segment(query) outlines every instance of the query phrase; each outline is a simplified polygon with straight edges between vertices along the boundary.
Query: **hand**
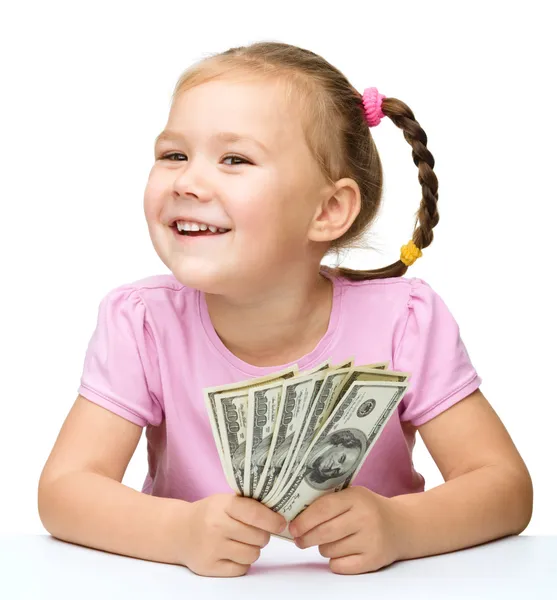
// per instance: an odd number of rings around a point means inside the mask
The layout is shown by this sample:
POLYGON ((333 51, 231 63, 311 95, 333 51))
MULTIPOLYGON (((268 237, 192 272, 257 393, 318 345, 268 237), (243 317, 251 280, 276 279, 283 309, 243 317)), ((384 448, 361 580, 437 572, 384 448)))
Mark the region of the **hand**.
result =
POLYGON ((181 538, 181 557, 179 562, 199 575, 224 577, 241 576, 247 572, 251 564, 259 558, 261 550, 269 541, 271 533, 281 533, 286 526, 285 518, 255 499, 229 494, 216 494, 184 506, 186 518, 179 534, 181 538))
POLYGON ((396 517, 389 504, 389 498, 379 495, 364 487, 352 486, 338 492, 326 494, 316 500, 290 523, 289 530, 299 548, 303 548, 318 545, 321 556, 330 558, 329 567, 333 572, 341 574, 354 574, 375 571, 398 560, 398 553, 395 527, 396 517))

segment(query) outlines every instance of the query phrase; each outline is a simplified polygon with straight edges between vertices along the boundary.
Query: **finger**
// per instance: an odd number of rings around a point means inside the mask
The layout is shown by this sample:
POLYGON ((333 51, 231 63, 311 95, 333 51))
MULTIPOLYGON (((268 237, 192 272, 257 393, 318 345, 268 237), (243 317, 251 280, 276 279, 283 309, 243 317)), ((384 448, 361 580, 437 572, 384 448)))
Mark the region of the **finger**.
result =
POLYGON ((319 525, 336 517, 350 510, 351 504, 346 496, 340 493, 331 493, 319 498, 290 523, 289 530, 294 537, 300 537, 319 525))
POLYGON ((223 544, 221 552, 222 557, 244 565, 249 565, 256 561, 260 557, 261 548, 257 546, 246 544, 232 540, 226 540, 223 544))
POLYGON ((264 530, 242 522, 230 517, 224 529, 224 533, 228 539, 244 543, 257 546, 261 548, 267 545, 270 539, 270 533, 264 530))
POLYGON ((356 533, 352 533, 352 534, 333 542, 326 543, 319 545, 319 551, 322 556, 328 558, 337 558, 357 554, 362 551, 361 544, 356 533))
POLYGON ((365 556, 362 554, 357 554, 331 559, 329 562, 330 570, 338 574, 357 574, 364 573, 369 571, 365 564, 365 556))
POLYGON ((303 535, 295 538, 296 545, 301 548, 305 548, 318 545, 334 542, 339 540, 358 531, 358 524, 353 522, 352 515, 349 511, 320 524, 303 535))
POLYGON ((286 519, 281 515, 273 511, 255 499, 246 497, 239 497, 236 502, 232 502, 226 509, 227 514, 233 518, 244 523, 269 532, 277 534, 282 532, 286 525, 286 519))
POLYGON ((237 577, 245 575, 247 571, 247 565, 237 563, 228 559, 224 559, 217 561, 218 572, 210 575, 212 577, 237 577))

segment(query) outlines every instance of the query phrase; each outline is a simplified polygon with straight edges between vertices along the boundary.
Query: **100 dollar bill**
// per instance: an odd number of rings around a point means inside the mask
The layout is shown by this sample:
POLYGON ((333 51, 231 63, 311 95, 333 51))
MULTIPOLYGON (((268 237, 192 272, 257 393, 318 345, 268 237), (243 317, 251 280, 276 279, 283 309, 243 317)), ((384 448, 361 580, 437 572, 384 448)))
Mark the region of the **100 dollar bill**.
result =
POLYGON ((307 426, 311 420, 312 415, 319 412, 319 408, 322 402, 324 396, 329 398, 335 388, 329 384, 331 379, 338 380, 337 373, 347 373, 353 364, 353 356, 348 362, 338 365, 334 365, 325 369, 320 369, 316 378, 311 400, 297 413, 293 426, 294 434, 281 470, 273 486, 266 499, 272 498, 281 488, 285 480, 289 478, 300 447, 303 440, 302 436, 307 433, 307 426))
MULTIPOLYGON (((238 493, 242 495, 242 490, 237 488, 236 481, 232 471, 232 461, 230 455, 226 456, 224 450, 224 436, 233 438, 238 434, 235 431, 236 427, 234 423, 235 415, 227 415, 228 418, 224 420, 224 425, 231 420, 230 430, 226 430, 226 426, 221 432, 222 424, 219 428, 219 417, 218 404, 216 399, 218 394, 222 399, 225 392, 229 392, 231 396, 247 391, 251 388, 264 383, 284 379, 288 379, 298 374, 298 366, 295 364, 281 371, 257 378, 253 378, 249 380, 217 386, 209 387, 203 389, 204 397, 209 419, 223 471, 230 487, 238 493)), ((234 446, 234 439, 231 439, 228 446, 234 446)))
POLYGON ((357 474, 388 420, 395 410, 407 390, 409 382, 354 381, 341 399, 320 431, 309 447, 297 470, 275 501, 267 506, 286 517, 286 521, 291 521, 314 501, 319 496, 346 488, 357 474))
POLYGON ((275 427, 279 406, 282 398, 284 387, 284 382, 276 382, 274 383, 266 383, 250 389, 248 396, 248 403, 246 443, 244 470, 244 495, 253 497, 264 470, 275 427))
POLYGON ((295 450, 294 456, 282 481, 276 485, 272 493, 263 501, 267 504, 272 503, 295 471, 303 458, 310 444, 325 422, 338 402, 345 394, 353 381, 392 381, 405 382, 410 374, 388 371, 384 370, 387 363, 378 363, 347 368, 339 368, 330 373, 326 378, 318 398, 308 413, 303 429, 303 433, 295 450))
MULTIPOLYGON (((264 499, 270 492, 276 479, 279 474, 290 445, 293 439, 296 416, 310 400, 319 374, 311 372, 304 372, 285 383, 273 433, 264 468, 253 496, 259 500, 264 499)), ((328 362, 314 370, 318 371, 328 369, 328 362)))

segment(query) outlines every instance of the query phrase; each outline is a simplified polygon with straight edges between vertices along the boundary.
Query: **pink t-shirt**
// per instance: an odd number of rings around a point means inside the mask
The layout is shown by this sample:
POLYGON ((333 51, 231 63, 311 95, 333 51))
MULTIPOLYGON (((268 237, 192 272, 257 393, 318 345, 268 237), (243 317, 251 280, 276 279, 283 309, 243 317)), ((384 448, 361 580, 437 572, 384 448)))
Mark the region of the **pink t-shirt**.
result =
POLYGON ((314 349, 297 361, 272 367, 253 366, 236 357, 221 341, 212 325, 203 292, 183 285, 171 274, 156 275, 112 289, 100 302, 97 325, 88 345, 78 392, 89 400, 146 429, 148 448, 148 472, 141 491, 153 495, 194 501, 216 493, 232 493, 221 466, 202 392, 203 388, 227 384, 265 375, 297 363, 300 371, 309 369, 329 359, 334 365, 354 356, 354 366, 389 361, 389 369, 411 373, 408 390, 352 483, 365 486, 386 497, 424 491, 424 477, 414 469, 412 458, 416 429, 477 389, 482 381, 471 362, 455 320, 442 299, 426 282, 418 278, 397 277, 357 282, 334 276, 324 265, 320 271, 334 282, 332 311, 327 331, 314 349))

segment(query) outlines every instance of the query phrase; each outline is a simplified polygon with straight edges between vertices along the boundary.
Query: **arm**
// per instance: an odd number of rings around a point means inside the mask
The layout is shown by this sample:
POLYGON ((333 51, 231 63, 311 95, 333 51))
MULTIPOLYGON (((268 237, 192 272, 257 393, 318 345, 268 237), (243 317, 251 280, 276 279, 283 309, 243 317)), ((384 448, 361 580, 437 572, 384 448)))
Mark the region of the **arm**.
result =
POLYGON ((387 500, 392 509, 400 560, 443 553, 479 544, 523 531, 531 520, 533 501, 532 482, 528 471, 504 426, 479 389, 418 429, 426 446, 442 473, 445 483, 426 492, 397 496, 387 500))
POLYGON ((179 549, 177 539, 176 524, 188 511, 190 504, 182 500, 154 497, 134 490, 120 483, 141 436, 142 428, 79 396, 62 427, 41 475, 38 490, 38 506, 40 518, 47 531, 59 539, 110 552, 153 561, 178 564, 179 549))

